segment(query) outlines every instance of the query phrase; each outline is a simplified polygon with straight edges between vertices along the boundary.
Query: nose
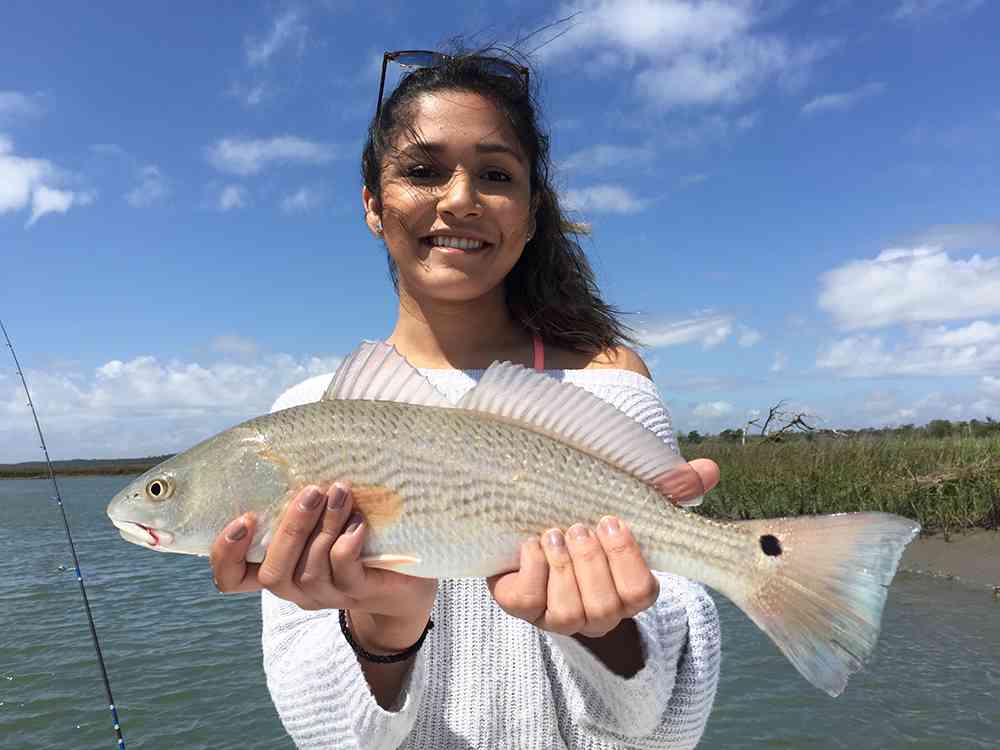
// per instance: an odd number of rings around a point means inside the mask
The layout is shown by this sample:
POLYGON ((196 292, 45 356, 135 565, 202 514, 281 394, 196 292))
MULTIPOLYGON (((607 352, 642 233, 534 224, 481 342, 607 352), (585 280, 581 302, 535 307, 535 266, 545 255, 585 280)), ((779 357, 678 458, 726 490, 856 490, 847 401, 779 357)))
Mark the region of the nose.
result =
POLYGON ((479 216, 482 212, 482 207, 479 200, 479 195, 474 182, 475 178, 462 170, 456 170, 437 204, 438 212, 443 215, 448 215, 460 218, 479 216))

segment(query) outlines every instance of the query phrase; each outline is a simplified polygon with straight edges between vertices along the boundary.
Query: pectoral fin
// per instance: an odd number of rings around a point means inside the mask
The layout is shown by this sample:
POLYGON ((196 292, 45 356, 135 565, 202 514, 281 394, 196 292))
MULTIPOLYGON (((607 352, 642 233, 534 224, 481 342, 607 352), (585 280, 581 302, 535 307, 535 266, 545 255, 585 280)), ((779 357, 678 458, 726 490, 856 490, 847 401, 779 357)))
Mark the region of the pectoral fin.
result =
POLYGON ((361 558, 360 561, 364 566, 373 567, 402 572, 402 569, 410 565, 418 564, 422 561, 418 557, 396 554, 380 554, 361 558))

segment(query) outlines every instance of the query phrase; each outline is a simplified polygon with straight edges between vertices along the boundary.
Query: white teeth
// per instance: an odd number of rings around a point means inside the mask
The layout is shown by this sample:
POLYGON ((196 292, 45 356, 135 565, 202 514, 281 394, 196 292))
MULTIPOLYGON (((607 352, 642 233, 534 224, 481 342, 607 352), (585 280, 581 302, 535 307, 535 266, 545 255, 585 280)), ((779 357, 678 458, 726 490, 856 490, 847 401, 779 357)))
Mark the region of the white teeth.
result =
POLYGON ((460 249, 471 250, 479 249, 485 244, 481 241, 455 237, 441 236, 436 236, 429 238, 432 245, 440 247, 452 247, 460 249))

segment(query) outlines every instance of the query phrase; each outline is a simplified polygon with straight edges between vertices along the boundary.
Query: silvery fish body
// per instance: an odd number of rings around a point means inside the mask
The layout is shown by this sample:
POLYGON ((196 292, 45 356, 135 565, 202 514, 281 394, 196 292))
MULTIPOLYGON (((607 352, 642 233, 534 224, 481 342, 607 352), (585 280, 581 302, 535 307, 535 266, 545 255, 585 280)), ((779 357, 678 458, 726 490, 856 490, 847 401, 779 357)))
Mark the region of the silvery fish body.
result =
POLYGON ((812 683, 836 696, 874 648, 886 592, 904 546, 920 529, 913 521, 876 512, 723 524, 674 507, 663 498, 663 477, 691 469, 652 433, 585 391, 508 363, 494 365, 456 407, 448 402, 390 346, 367 344, 344 363, 324 400, 249 420, 174 457, 140 477, 113 499, 107 511, 126 539, 165 551, 206 554, 226 523, 247 510, 258 514, 258 531, 247 559, 261 560, 288 500, 307 483, 325 488, 340 478, 352 481, 354 500, 368 522, 365 563, 428 577, 485 576, 517 568, 520 541, 548 529, 580 522, 593 526, 606 514, 625 518, 651 568, 675 573, 714 587, 741 607, 776 643, 812 683))

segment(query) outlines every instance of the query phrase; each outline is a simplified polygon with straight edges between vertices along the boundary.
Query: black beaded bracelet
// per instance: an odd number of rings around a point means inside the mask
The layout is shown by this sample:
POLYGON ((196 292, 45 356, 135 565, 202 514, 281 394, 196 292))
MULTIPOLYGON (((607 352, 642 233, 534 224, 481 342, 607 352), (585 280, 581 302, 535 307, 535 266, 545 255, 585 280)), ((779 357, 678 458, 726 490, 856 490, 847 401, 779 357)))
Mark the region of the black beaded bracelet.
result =
POLYGON ((357 643, 350 630, 347 621, 346 610, 339 610, 339 617, 340 626, 345 639, 359 657, 368 661, 378 663, 395 663, 403 661, 417 653, 423 644, 428 632, 434 627, 433 621, 429 619, 424 631, 415 643, 403 651, 387 655, 373 654, 367 651, 357 643))

